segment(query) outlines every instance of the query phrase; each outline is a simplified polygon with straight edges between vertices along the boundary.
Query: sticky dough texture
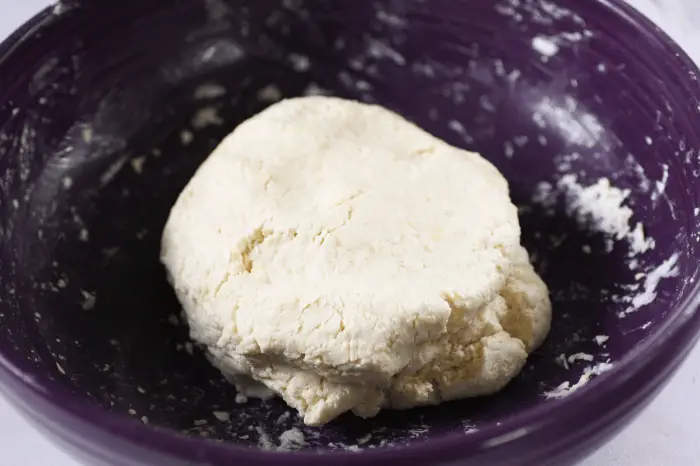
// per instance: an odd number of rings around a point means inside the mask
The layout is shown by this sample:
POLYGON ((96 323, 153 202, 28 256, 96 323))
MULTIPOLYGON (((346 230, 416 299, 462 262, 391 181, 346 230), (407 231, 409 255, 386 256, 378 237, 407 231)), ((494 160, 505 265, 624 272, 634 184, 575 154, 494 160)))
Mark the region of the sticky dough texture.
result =
POLYGON ((547 288, 534 271, 522 246, 516 208, 510 203, 507 182, 491 164, 477 154, 454 148, 384 108, 328 97, 307 97, 281 101, 237 127, 206 160, 178 198, 163 233, 161 259, 189 321, 192 338, 207 348, 211 361, 239 386, 251 379, 266 386, 300 412, 306 424, 321 425, 349 410, 362 417, 375 416, 381 408, 406 408, 498 392, 522 369, 528 354, 541 343, 549 330, 551 311, 547 288))

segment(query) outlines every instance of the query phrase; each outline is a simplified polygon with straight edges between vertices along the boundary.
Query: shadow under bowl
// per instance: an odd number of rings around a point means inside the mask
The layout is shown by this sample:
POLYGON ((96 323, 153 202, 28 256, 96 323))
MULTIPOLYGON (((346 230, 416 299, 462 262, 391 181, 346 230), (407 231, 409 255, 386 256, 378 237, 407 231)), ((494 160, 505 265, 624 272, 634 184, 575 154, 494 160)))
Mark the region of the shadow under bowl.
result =
POLYGON ((572 464, 603 443, 639 412, 675 370, 698 336, 698 212, 700 196, 700 90, 695 66, 669 38, 621 1, 472 0, 390 1, 310 0, 266 1, 184 0, 102 1, 65 1, 35 17, 0 46, 0 382, 5 393, 29 419, 92 464, 290 464, 436 464, 545 466, 572 464), (521 213, 523 240, 552 293, 554 320, 550 338, 530 359, 523 373, 499 395, 407 411, 388 411, 369 421, 346 416, 322 428, 308 428, 279 400, 236 403, 236 392, 190 343, 177 301, 159 262, 160 233, 174 200, 201 162, 236 125, 282 97, 326 93, 385 105, 453 144, 482 153, 506 175, 521 213), (655 247, 642 252, 629 237, 617 239, 596 230, 593 218, 571 208, 571 194, 557 189, 569 180, 586 189, 605 178, 627 194, 623 202, 635 212, 628 225, 641 224, 655 247), (279 437, 294 427, 303 433, 304 444, 284 444, 279 437), (305 450, 300 452, 262 451, 261 447, 305 450))

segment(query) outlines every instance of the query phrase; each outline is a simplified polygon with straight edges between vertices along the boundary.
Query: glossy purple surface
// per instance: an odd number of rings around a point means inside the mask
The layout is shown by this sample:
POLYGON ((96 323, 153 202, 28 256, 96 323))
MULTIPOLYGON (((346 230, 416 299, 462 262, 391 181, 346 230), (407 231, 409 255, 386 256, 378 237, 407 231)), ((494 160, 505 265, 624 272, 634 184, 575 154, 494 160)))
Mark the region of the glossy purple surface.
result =
POLYGON ((32 421, 91 464, 294 464, 398 464, 411 460, 427 465, 564 465, 573 463, 609 438, 635 415, 668 379, 698 336, 697 242, 700 163, 700 90, 694 65, 665 35, 620 1, 541 0, 385 0, 381 1, 319 0, 257 1, 196 0, 127 2, 106 0, 99 2, 68 1, 38 16, 0 46, 0 381, 5 392, 32 421), (481 152, 501 169, 511 183, 513 200, 521 206, 524 241, 552 292, 555 313, 552 334, 518 379, 497 396, 402 412, 386 412, 367 422, 348 416, 320 429, 306 428, 280 401, 235 403, 235 392, 189 343, 176 301, 158 261, 160 232, 174 199, 202 160, 233 127, 280 96, 293 96, 318 90, 389 106, 451 143, 481 152), (638 257, 638 269, 631 271, 625 242, 606 252, 604 237, 573 220, 561 195, 550 208, 531 202, 541 182, 555 183, 567 172, 587 186, 604 177, 632 193, 626 201, 657 246, 638 257), (659 281, 654 301, 623 317, 618 316, 630 306, 631 287, 673 256, 676 274, 659 281), (305 432, 305 452, 263 452, 258 448, 294 426, 305 432), (588 366, 610 362, 612 368, 566 398, 552 399, 544 395, 564 382, 576 383, 588 366), (214 108, 221 120, 202 125, 201 108, 214 108), (593 360, 562 364, 560 355, 590 354, 593 360), (232 421, 224 422, 213 413, 226 412, 232 421))

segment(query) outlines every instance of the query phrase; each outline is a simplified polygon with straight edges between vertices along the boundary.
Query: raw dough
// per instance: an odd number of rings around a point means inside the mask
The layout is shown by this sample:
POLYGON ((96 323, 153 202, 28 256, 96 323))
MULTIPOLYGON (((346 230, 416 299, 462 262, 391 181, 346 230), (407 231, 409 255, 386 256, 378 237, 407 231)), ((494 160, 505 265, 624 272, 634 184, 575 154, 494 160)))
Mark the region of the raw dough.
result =
POLYGON ((529 353, 540 344, 549 330, 551 311, 547 288, 534 271, 522 246, 516 208, 510 203, 507 182, 491 164, 477 154, 454 148, 384 108, 328 97, 307 97, 281 101, 237 127, 202 165, 174 205, 162 237, 162 260, 189 320, 192 338, 207 347, 211 359, 237 386, 255 379, 299 411, 307 425, 321 425, 349 410, 362 417, 375 416, 381 408, 404 408, 493 393, 503 388, 521 369, 529 353))

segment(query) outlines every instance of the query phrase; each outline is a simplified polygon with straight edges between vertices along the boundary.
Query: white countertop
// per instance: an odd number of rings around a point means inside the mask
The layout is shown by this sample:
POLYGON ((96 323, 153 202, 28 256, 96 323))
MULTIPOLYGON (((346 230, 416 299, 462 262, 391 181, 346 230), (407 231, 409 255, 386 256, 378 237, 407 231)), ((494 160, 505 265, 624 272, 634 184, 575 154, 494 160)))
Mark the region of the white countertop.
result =
MULTIPOLYGON (((620 435, 590 458, 581 466, 692 466, 700 464, 700 378, 700 346, 695 350, 671 383, 644 413, 620 435)), ((37 466, 78 466, 77 462, 53 446, 24 421, 4 400, 0 397, 0 463, 8 465, 37 466)), ((693 23, 698 24, 700 20, 700 3, 695 0, 628 0, 669 32, 671 36, 683 46, 696 61, 700 62, 700 29, 694 30, 693 23)), ((47 0, 0 0, 0 40, 39 10, 51 2, 47 0)))

